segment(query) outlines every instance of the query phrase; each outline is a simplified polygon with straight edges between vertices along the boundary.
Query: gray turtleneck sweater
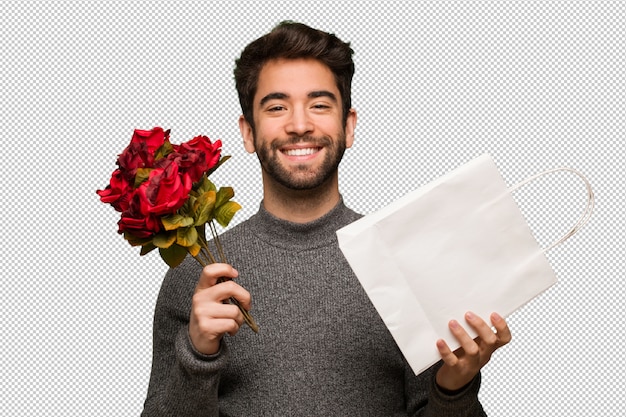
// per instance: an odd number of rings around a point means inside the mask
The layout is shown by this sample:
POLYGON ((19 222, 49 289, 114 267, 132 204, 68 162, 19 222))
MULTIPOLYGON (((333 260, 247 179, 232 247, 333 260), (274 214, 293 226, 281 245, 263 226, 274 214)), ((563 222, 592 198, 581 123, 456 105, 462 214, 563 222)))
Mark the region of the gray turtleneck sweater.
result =
POLYGON ((208 356, 196 352, 189 340, 188 328, 191 300, 201 269, 192 257, 166 274, 157 302, 154 320, 154 338, 152 371, 143 416, 356 416, 485 416, 477 397, 481 379, 477 377, 465 390, 448 396, 437 388, 433 379, 438 364, 418 376, 414 375, 338 247, 335 231, 361 217, 340 202, 330 213, 306 225, 287 222, 274 217, 261 207, 258 213, 219 236, 229 261, 240 273, 236 281, 252 294, 252 313, 260 328, 258 335, 245 326, 233 337, 225 336, 218 354, 208 356))

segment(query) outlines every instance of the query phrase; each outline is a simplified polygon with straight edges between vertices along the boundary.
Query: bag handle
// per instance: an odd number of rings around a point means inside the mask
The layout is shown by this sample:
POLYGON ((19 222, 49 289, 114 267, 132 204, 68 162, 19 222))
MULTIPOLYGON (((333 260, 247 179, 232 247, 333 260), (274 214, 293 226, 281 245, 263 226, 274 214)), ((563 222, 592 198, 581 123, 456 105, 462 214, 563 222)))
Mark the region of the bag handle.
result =
POLYGON ((529 177, 510 187, 508 192, 512 193, 527 184, 546 175, 560 171, 566 171, 574 173, 584 181, 587 191, 587 206, 575 225, 565 234, 559 239, 543 250, 544 253, 559 245, 579 231, 589 220, 592 214, 594 206, 594 195, 590 183, 584 175, 575 169, 567 167, 557 167, 559 168, 550 169, 529 177))

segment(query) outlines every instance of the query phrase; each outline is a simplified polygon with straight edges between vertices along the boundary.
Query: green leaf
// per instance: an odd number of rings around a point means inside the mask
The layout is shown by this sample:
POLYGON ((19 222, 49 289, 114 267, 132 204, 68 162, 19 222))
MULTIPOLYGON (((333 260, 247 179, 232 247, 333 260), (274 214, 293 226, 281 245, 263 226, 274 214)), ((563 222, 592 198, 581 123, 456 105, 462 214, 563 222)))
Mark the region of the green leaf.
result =
POLYGON ((206 234, 205 225, 203 224, 195 227, 198 234, 198 241, 201 241, 206 242, 206 234))
POLYGON ((222 156, 218 163, 208 171, 206 175, 208 176, 212 174, 216 170, 225 162, 232 157, 229 155, 225 155, 223 156, 222 156))
POLYGON ((166 264, 172 268, 176 267, 184 260, 188 252, 186 248, 174 244, 167 248, 159 248, 159 252, 161 257, 166 263, 166 264))
POLYGON ((225 227, 229 224, 233 217, 236 212, 242 208, 238 203, 232 201, 228 201, 215 209, 214 212, 214 218, 221 226, 225 227))
POLYGON ((180 214, 174 214, 172 215, 164 216, 161 218, 164 228, 168 231, 177 229, 182 227, 186 227, 190 226, 194 224, 194 219, 191 217, 187 217, 180 214))
POLYGON ((153 237, 145 238, 139 238, 135 236, 128 232, 124 232, 124 238, 128 241, 131 246, 137 246, 144 245, 152 241, 153 237))
POLYGON ((217 191, 217 189, 215 185, 209 180, 206 174, 202 177, 202 178, 194 188, 198 194, 202 194, 209 191, 217 191))
POLYGON ((193 188, 188 195, 187 199, 185 200, 183 204, 175 213, 180 215, 184 217, 193 217, 189 214, 193 212, 192 207, 195 202, 196 198, 193 194, 193 188))
POLYGON ((161 232, 154 236, 152 241, 154 245, 160 248, 168 248, 176 242, 177 236, 176 232, 161 232))
POLYGON ((229 200, 234 197, 234 189, 231 187, 221 187, 217 193, 215 206, 218 207, 222 205, 229 200))
POLYGON ((181 228, 177 229, 176 234, 176 243, 181 246, 186 247, 190 247, 196 243, 198 238, 198 234, 195 227, 189 227, 185 228, 181 228))
POLYGON ((139 187, 144 181, 148 180, 150 173, 153 169, 154 168, 138 168, 136 172, 135 178, 134 187, 135 188, 139 187))
POLYGON ((150 242, 145 244, 141 246, 140 256, 143 256, 147 254, 153 250, 156 249, 156 245, 154 245, 152 241, 150 242))
POLYGON ((156 161, 165 157, 174 151, 173 145, 167 140, 165 140, 163 144, 156 150, 155 155, 155 161, 156 161))
POLYGON ((196 242, 191 246, 187 248, 187 250, 192 256, 196 257, 200 251, 201 250, 201 246, 196 242))
POLYGON ((194 225, 197 226, 203 225, 211 219, 212 213, 215 206, 216 199, 216 195, 215 191, 208 191, 200 195, 196 200, 196 205, 194 215, 195 220, 194 225))

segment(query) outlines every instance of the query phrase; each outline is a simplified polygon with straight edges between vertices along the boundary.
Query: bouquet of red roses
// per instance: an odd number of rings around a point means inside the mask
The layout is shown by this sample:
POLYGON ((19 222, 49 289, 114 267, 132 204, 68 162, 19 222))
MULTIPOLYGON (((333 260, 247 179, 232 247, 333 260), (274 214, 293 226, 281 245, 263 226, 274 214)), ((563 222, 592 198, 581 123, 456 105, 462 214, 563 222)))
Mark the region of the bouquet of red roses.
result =
MULTIPOLYGON (((133 246, 141 246, 140 254, 144 255, 157 248, 163 260, 171 267, 178 266, 189 253, 203 266, 216 262, 227 262, 216 230, 215 221, 225 228, 241 206, 230 199, 235 195, 231 186, 217 189, 208 176, 230 157, 221 155, 221 140, 212 143, 207 136, 199 136, 177 146, 169 141, 169 130, 165 131, 158 126, 150 130, 135 130, 130 143, 118 157, 117 165, 106 188, 97 192, 102 202, 110 204, 121 213, 118 232, 133 246), (215 249, 215 254, 210 250, 206 236, 205 225, 209 226, 215 249)), ((256 332, 258 327, 250 315, 235 299, 231 299, 241 310, 248 325, 256 332)))

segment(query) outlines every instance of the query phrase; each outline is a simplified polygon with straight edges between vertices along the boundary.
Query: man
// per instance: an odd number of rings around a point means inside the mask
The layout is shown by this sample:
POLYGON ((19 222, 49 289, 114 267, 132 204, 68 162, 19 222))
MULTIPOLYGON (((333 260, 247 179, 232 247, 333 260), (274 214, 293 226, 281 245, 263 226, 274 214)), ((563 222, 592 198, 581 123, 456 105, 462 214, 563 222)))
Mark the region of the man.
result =
POLYGON ((301 24, 286 22, 246 47, 237 61, 235 77, 243 114, 238 120, 246 151, 257 153, 262 172, 264 197, 258 213, 219 237, 231 264, 213 264, 202 269, 190 258, 166 275, 155 311, 153 368, 144 411, 144 416, 408 416, 476 416, 485 415, 477 398, 481 370, 496 349, 511 340, 506 322, 495 313, 491 318, 495 333, 485 321, 469 313, 465 320, 480 335, 473 341, 461 324, 453 321, 449 327, 463 347, 452 353, 443 340, 436 343, 443 360, 419 376, 415 376, 338 248, 335 231, 361 217, 345 206, 338 190, 338 166, 345 149, 352 146, 357 115, 351 107, 350 88, 354 68, 350 46, 333 36, 301 24), (246 309, 250 309, 261 330, 256 334, 243 325, 243 316, 237 307, 223 302, 234 296, 246 309), (218 277, 233 278, 217 285, 218 277))

